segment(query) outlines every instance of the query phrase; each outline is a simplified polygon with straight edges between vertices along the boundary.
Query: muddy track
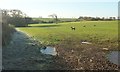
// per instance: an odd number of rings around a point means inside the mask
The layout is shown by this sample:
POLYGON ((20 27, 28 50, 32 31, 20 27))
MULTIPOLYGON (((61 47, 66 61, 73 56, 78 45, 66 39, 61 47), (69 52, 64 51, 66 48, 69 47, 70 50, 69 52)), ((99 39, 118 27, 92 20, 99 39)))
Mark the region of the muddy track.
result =
POLYGON ((55 66, 54 63, 53 56, 49 55, 45 55, 41 53, 40 52, 40 47, 36 41, 34 40, 33 40, 25 34, 19 31, 18 31, 14 33, 12 37, 12 39, 9 45, 8 46, 3 48, 2 50, 3 60, 2 58, 3 64, 2 62, 3 66, 3 69, 6 70, 47 70, 56 68, 53 66, 55 66))

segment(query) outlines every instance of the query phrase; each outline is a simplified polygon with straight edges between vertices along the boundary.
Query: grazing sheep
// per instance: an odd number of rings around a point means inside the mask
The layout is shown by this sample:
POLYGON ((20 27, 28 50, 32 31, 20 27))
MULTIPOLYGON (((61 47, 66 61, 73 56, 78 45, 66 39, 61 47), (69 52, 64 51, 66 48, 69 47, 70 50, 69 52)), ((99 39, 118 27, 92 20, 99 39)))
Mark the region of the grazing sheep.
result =
POLYGON ((87 27, 85 25, 82 27, 87 27))
POLYGON ((72 30, 75 30, 75 27, 71 27, 72 30))
POLYGON ((95 24, 94 26, 96 26, 95 24))

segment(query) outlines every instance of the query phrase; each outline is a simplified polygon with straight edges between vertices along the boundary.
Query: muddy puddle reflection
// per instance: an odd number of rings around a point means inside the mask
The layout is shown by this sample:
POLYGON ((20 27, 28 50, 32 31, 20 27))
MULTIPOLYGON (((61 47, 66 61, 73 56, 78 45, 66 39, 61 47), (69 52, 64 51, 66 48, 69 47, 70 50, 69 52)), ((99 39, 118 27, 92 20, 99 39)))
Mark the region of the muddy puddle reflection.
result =
POLYGON ((47 47, 41 48, 40 51, 41 53, 46 54, 53 55, 53 56, 57 55, 56 48, 48 46, 47 47))
POLYGON ((109 61, 117 65, 120 65, 120 51, 112 51, 106 56, 109 61))

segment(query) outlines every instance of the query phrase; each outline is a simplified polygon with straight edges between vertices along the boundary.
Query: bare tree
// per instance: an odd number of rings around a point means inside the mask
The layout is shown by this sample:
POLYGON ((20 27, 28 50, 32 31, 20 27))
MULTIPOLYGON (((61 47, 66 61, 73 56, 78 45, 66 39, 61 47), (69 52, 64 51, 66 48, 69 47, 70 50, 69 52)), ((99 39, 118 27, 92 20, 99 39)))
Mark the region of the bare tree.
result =
POLYGON ((57 24, 58 23, 58 19, 56 14, 51 14, 53 15, 49 15, 49 17, 55 18, 55 23, 57 24))

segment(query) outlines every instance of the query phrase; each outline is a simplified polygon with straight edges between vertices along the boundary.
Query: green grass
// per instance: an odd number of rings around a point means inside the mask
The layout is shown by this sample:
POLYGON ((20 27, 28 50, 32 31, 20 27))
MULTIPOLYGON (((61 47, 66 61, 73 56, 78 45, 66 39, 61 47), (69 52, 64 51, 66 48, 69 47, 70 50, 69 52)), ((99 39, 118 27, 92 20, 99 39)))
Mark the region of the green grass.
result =
POLYGON ((23 31, 31 36, 34 36, 34 38, 40 41, 42 41, 43 44, 47 45, 51 44, 53 45, 57 43, 59 43, 65 40, 72 39, 70 40, 76 41, 85 40, 95 42, 93 43, 99 42, 103 42, 108 40, 113 41, 117 41, 118 37, 118 25, 117 21, 83 21, 79 22, 68 22, 64 23, 52 24, 32 24, 28 25, 31 27, 20 27, 19 29, 23 31), (71 30, 70 26, 74 26, 76 29, 75 31, 71 30), (82 27, 85 26, 87 27, 82 27), (95 25, 97 26, 94 26, 95 25))

